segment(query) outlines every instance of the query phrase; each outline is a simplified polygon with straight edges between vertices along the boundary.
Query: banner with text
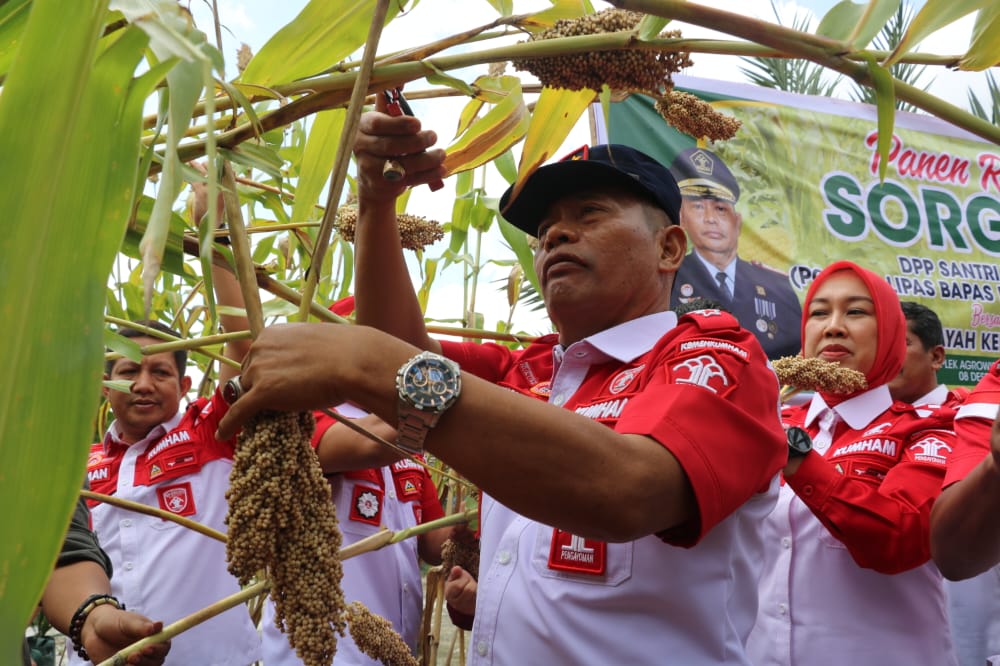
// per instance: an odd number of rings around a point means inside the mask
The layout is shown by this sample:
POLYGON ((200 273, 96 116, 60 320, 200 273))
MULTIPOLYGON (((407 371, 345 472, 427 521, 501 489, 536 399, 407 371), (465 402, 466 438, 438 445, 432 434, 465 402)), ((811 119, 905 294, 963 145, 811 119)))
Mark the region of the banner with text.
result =
MULTIPOLYGON (((738 257, 779 271, 786 276, 801 303, 810 281, 825 265, 846 258, 883 275, 903 300, 918 301, 937 311, 944 325, 948 358, 939 380, 950 385, 973 385, 1000 353, 1000 148, 932 117, 898 112, 884 181, 880 181, 875 109, 871 106, 821 97, 795 95, 749 85, 676 76, 677 88, 696 95, 744 123, 734 139, 700 147, 723 161, 738 184, 736 209, 742 218, 738 257)), ((692 138, 676 131, 662 120, 648 97, 634 96, 612 105, 607 128, 599 112, 596 130, 599 140, 632 145, 670 165, 681 152, 696 146, 692 138)))

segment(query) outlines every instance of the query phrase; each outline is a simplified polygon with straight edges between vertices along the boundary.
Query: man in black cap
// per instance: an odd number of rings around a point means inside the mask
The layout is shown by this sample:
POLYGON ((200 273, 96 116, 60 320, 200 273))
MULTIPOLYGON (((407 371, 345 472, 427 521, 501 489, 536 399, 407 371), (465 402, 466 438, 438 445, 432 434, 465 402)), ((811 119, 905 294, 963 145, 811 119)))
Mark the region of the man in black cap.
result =
POLYGON ((220 435, 230 434, 250 415, 262 409, 304 409, 351 400, 398 427, 398 445, 415 452, 426 448, 482 488, 481 556, 475 621, 468 655, 470 664, 582 663, 597 664, 659 663, 748 665, 743 645, 754 619, 761 546, 756 526, 774 506, 778 473, 788 448, 777 418, 777 386, 757 341, 728 313, 706 309, 678 317, 669 310, 670 286, 687 247, 684 233, 676 224, 681 195, 667 169, 640 151, 621 145, 588 147, 533 172, 518 193, 509 188, 499 204, 507 220, 539 239, 534 261, 548 312, 558 331, 517 352, 504 346, 430 339, 401 249, 394 202, 405 188, 445 177, 443 150, 428 150, 437 138, 414 118, 374 112, 362 117, 356 143, 359 207, 356 242, 356 316, 361 326, 294 324, 267 328, 254 344, 242 376, 244 391, 220 425, 220 435), (386 159, 406 171, 399 181, 382 177, 386 159))
POLYGON ((679 185, 682 197, 680 223, 687 233, 693 249, 682 263, 675 279, 671 299, 672 308, 699 298, 707 298, 720 302, 747 329, 753 332, 770 359, 798 354, 800 350, 801 305, 786 275, 756 262, 748 262, 738 257, 738 244, 743 217, 734 209, 741 190, 732 173, 716 154, 701 148, 691 148, 679 153, 670 168, 679 185))

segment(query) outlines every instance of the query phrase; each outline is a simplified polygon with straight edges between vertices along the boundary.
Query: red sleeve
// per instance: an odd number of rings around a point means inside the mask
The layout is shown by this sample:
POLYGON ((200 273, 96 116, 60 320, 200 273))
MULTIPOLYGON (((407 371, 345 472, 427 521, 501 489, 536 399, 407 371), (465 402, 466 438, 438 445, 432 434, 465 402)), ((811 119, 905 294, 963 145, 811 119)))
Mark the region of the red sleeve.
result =
POLYGON ((228 411, 229 405, 222 397, 218 386, 209 398, 200 398, 191 403, 188 407, 188 412, 182 419, 182 423, 194 413, 194 427, 203 444, 214 450, 222 452, 225 457, 231 458, 236 447, 237 437, 235 436, 227 440, 219 441, 215 437, 219 422, 228 411))
POLYGON ((493 343, 486 343, 482 344, 450 341, 440 341, 444 355, 458 363, 462 370, 469 372, 485 380, 496 383, 503 379, 507 369, 512 363, 513 353, 509 348, 493 343))
POLYGON ((977 417, 957 418, 954 425, 957 438, 955 449, 949 460, 946 474, 942 486, 946 487, 962 479, 986 457, 991 453, 990 441, 993 419, 977 417))
POLYGON ((1000 361, 994 364, 964 401, 957 414, 954 426, 958 439, 956 448, 949 460, 947 473, 942 485, 947 486, 963 478, 991 452, 991 431, 1000 403, 1000 361))
POLYGON ((787 444, 778 415, 778 384, 775 374, 766 364, 763 352, 751 334, 735 326, 706 330, 704 325, 698 330, 681 333, 657 359, 658 370, 644 391, 629 401, 616 427, 618 432, 648 435, 664 446, 677 458, 691 483, 699 509, 699 524, 684 525, 660 534, 661 538, 674 545, 689 547, 694 545, 714 526, 725 519, 753 495, 766 490, 787 459, 787 444))
POLYGON ((314 414, 316 425, 312 436, 311 443, 313 449, 317 449, 323 436, 327 430, 335 424, 337 420, 321 411, 316 410, 314 414))
POLYGON ((422 495, 419 501, 421 508, 421 524, 435 520, 444 516, 444 511, 439 499, 436 487, 427 471, 428 470, 422 469, 423 474, 422 485, 422 495))
POLYGON ((450 618, 452 622, 457 628, 468 631, 472 629, 474 622, 474 615, 467 615, 455 609, 449 604, 446 603, 446 607, 450 618))
POLYGON ((786 480, 789 485, 831 533, 845 545, 858 565, 885 574, 901 573, 921 565, 930 559, 929 534, 930 512, 934 501, 940 493, 947 454, 954 449, 955 432, 944 426, 950 425, 951 410, 943 410, 936 416, 928 417, 930 427, 914 433, 903 441, 900 461, 888 470, 880 484, 844 475, 815 451, 806 456, 796 473, 786 480), (923 454, 929 445, 942 457, 934 460, 923 454))

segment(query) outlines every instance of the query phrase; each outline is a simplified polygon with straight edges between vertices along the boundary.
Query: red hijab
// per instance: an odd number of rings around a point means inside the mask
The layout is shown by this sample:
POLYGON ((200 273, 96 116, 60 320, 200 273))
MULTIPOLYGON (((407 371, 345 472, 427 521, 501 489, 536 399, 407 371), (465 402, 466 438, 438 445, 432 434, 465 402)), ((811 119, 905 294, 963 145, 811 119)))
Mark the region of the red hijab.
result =
MULTIPOLYGON (((876 356, 873 364, 866 374, 869 389, 885 384, 898 375, 904 362, 906 351, 906 320, 902 312, 898 296, 891 286, 877 274, 848 261, 838 261, 828 266, 820 272, 810 286, 805 299, 801 332, 803 343, 805 342, 805 326, 808 319, 809 306, 817 290, 830 276, 839 271, 851 271, 863 281, 873 299, 877 327, 876 356)), ((850 394, 819 392, 829 406, 835 405, 862 392, 858 391, 850 394)))

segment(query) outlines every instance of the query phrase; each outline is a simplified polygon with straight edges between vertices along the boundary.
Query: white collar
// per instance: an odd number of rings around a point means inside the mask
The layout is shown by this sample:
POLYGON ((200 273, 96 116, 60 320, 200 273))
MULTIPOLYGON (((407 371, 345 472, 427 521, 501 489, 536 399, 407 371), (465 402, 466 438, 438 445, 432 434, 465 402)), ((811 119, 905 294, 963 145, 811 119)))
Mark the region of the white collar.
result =
POLYGON ((553 349, 554 361, 557 368, 567 351, 581 345, 590 346, 608 357, 623 363, 627 363, 653 348, 657 341, 677 325, 677 315, 672 311, 662 311, 630 320, 594 334, 576 342, 567 347, 557 344, 553 349))
POLYGON ((857 430, 869 425, 876 417, 888 409, 893 403, 887 384, 883 384, 842 402, 831 408, 817 391, 814 395, 807 411, 804 423, 807 427, 817 420, 825 409, 830 408, 851 428, 857 430))
POLYGON ((947 402, 949 390, 947 386, 943 384, 938 384, 937 386, 925 395, 916 400, 912 403, 914 406, 925 405, 942 405, 947 402))
MULTIPOLYGON (((727 264, 725 268, 721 269, 726 275, 731 289, 734 287, 736 275, 736 257, 727 264)), ((697 250, 693 250, 693 252, 705 267, 713 279, 720 270, 717 266, 710 262, 699 254, 697 250)))
POLYGON ((122 435, 120 425, 117 420, 109 426, 104 439, 104 444, 105 452, 109 451, 109 446, 113 442, 128 446, 132 446, 136 444, 146 445, 150 442, 158 439, 179 425, 185 410, 181 408, 171 419, 156 426, 142 439, 130 445, 125 443, 122 439, 122 435))

